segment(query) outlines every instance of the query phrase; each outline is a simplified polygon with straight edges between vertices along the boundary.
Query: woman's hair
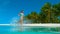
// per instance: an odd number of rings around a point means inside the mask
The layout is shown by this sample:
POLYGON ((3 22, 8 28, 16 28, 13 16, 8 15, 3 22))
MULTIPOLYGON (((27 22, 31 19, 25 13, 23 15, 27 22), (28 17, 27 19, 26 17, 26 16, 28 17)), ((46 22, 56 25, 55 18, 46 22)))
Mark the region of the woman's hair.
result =
POLYGON ((24 13, 24 10, 21 10, 20 13, 24 13))

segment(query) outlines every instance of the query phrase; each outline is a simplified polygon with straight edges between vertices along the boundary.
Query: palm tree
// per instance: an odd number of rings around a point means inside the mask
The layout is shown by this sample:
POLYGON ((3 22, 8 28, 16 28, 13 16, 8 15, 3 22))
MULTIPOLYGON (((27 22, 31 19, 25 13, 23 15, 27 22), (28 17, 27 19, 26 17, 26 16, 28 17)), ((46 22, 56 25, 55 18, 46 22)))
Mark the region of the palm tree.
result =
POLYGON ((58 17, 60 16, 60 3, 58 4, 53 5, 53 11, 55 18, 54 19, 56 20, 54 21, 59 23, 58 17))
POLYGON ((59 22, 58 18, 57 18, 60 14, 60 4, 54 5, 53 7, 50 3, 46 3, 42 8, 43 9, 41 9, 43 13, 47 16, 45 20, 45 22, 50 22, 55 23, 59 22))
POLYGON ((35 12, 31 12, 31 14, 29 14, 25 17, 29 20, 32 20, 32 23, 55 23, 59 22, 58 16, 59 18, 60 14, 60 4, 51 5, 50 3, 45 3, 45 5, 41 8, 41 12, 38 14, 35 12))
POLYGON ((43 9, 41 9, 46 16, 45 22, 48 22, 46 23, 50 22, 50 18, 51 12, 51 4, 50 3, 46 3, 42 8, 43 9))

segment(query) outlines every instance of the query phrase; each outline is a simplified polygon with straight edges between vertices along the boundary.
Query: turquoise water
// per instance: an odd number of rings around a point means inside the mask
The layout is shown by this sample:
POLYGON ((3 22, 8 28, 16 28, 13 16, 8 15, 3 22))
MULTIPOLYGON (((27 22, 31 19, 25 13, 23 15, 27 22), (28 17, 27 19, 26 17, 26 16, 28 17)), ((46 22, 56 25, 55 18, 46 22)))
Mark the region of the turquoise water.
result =
POLYGON ((60 33, 50 32, 1 32, 0 34, 60 34, 60 33))
POLYGON ((0 26, 0 34, 60 34, 60 32, 58 32, 54 30, 55 31, 50 31, 49 28, 45 27, 26 27, 25 26, 24 31, 18 31, 20 28, 15 27, 11 26, 0 26))

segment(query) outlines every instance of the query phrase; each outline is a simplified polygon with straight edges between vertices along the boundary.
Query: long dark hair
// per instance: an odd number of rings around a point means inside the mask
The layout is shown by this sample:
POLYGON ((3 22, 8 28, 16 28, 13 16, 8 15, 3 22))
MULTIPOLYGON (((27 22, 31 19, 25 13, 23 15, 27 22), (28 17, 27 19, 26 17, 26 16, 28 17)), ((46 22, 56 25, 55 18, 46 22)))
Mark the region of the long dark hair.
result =
POLYGON ((24 13, 24 10, 21 10, 20 13, 24 13))

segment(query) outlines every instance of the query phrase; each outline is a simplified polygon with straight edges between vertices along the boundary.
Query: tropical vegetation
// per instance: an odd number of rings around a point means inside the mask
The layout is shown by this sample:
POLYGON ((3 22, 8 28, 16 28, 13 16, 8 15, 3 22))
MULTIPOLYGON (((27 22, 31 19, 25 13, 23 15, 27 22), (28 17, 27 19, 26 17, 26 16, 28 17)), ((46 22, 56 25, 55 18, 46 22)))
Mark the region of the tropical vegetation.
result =
POLYGON ((33 24, 34 23, 60 23, 60 3, 56 4, 53 5, 47 2, 47 3, 44 4, 40 10, 41 10, 39 13, 39 15, 37 12, 33 11, 31 13, 26 16, 25 15, 26 20, 31 20, 33 24))

